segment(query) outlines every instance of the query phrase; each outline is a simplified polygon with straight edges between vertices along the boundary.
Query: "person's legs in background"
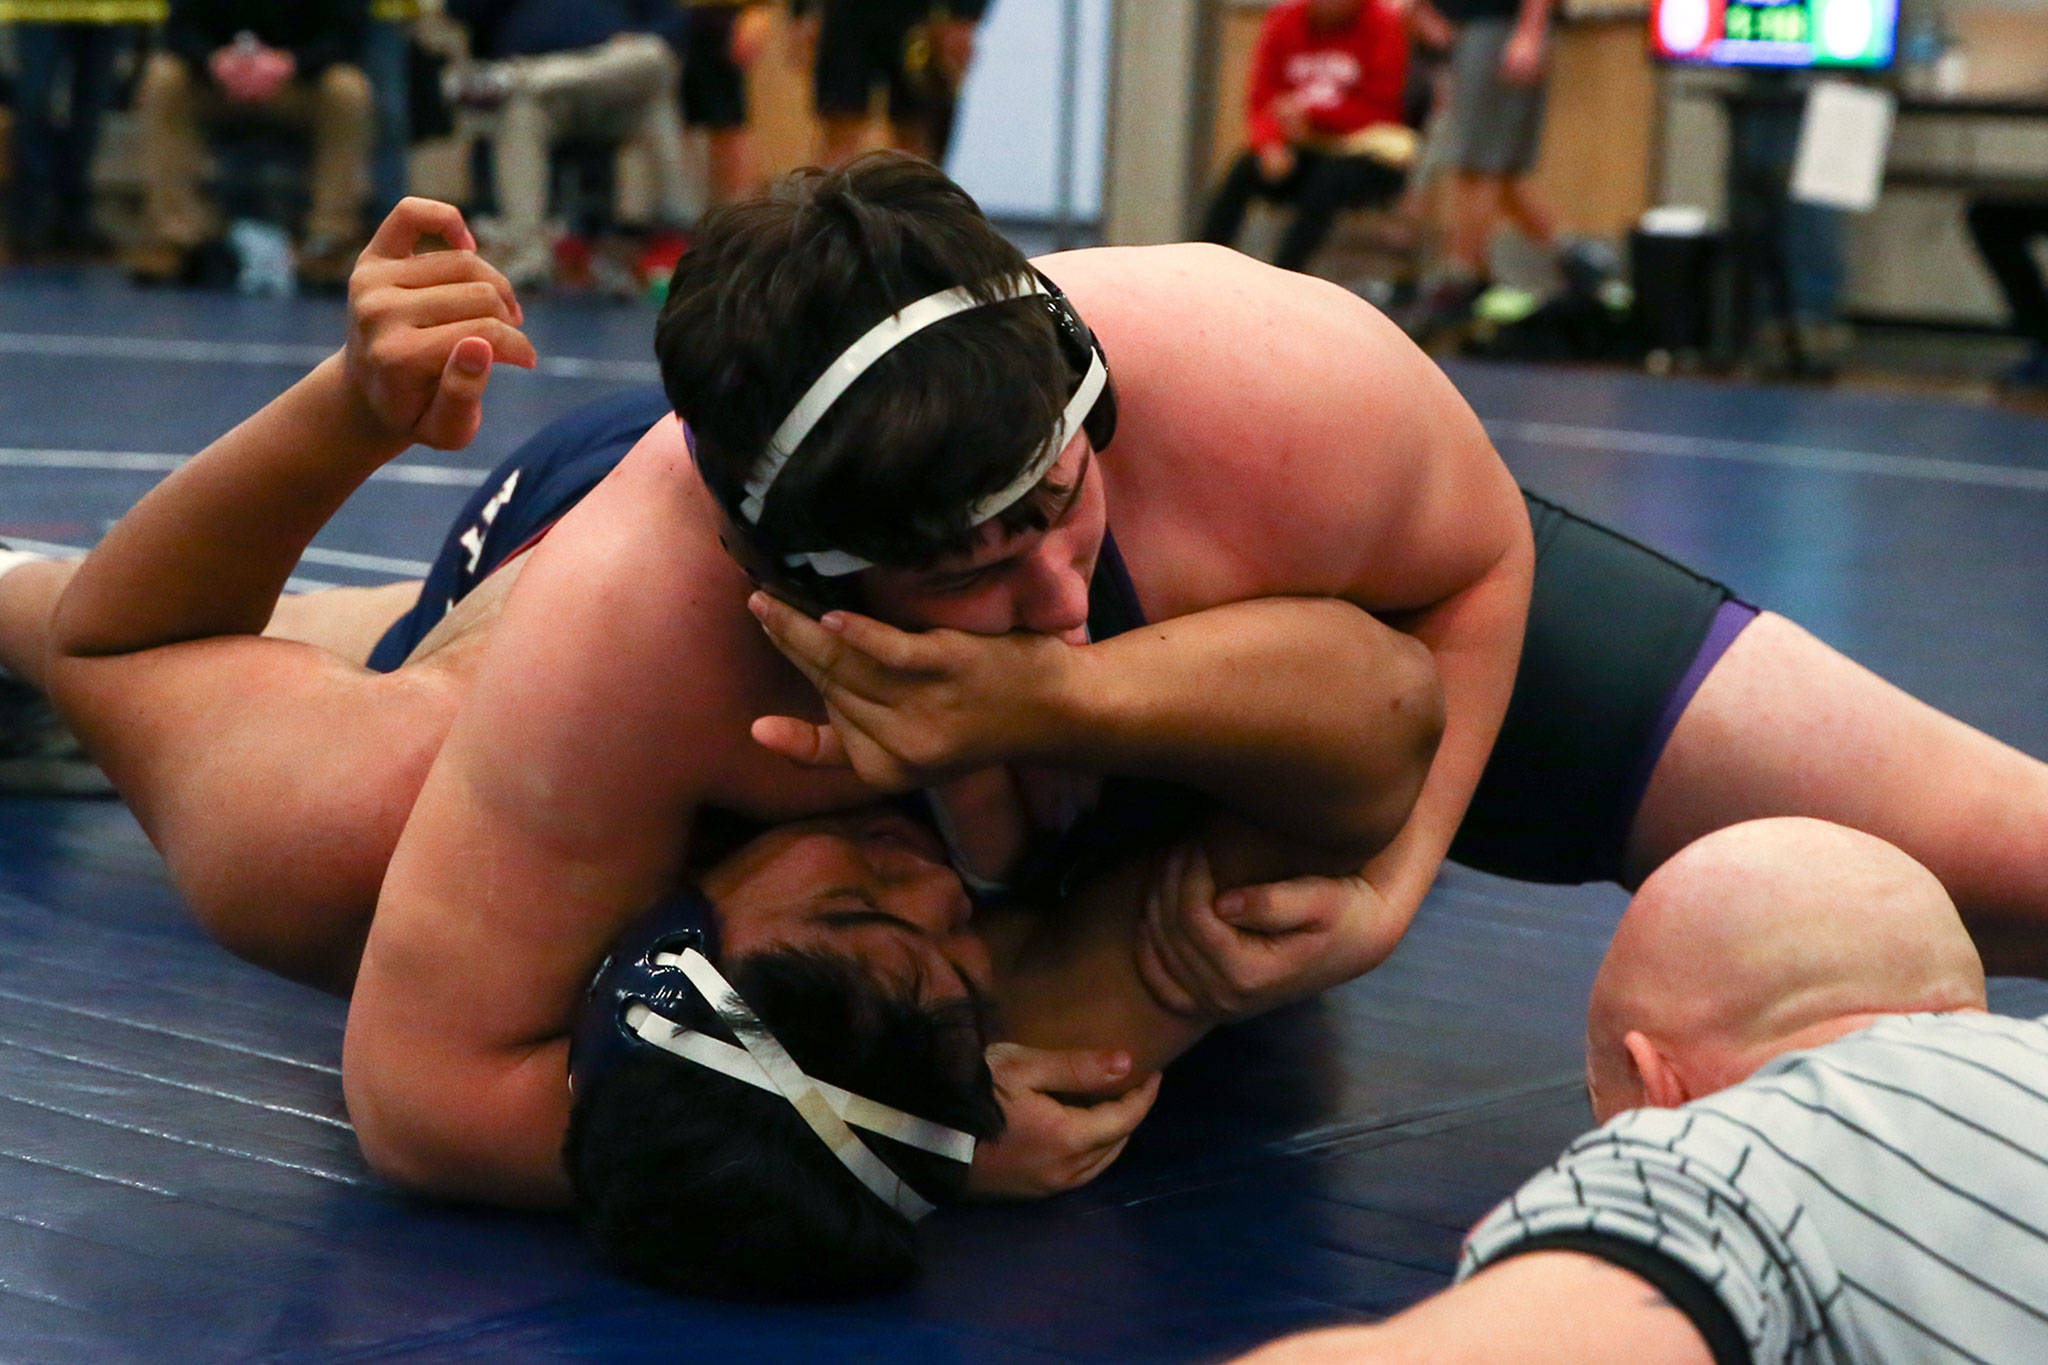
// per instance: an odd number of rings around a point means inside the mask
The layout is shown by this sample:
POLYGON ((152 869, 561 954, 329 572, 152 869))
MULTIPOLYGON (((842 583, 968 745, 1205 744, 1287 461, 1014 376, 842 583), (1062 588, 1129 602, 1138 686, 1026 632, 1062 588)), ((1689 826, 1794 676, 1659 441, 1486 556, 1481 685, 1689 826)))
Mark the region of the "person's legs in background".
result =
POLYGON ((18 67, 12 125, 12 182, 9 197, 8 230, 16 255, 32 262, 55 246, 56 186, 60 153, 52 112, 55 91, 63 63, 67 25, 21 22, 11 25, 18 67))
POLYGON ((1304 271, 1327 239, 1338 213, 1347 209, 1388 204, 1399 195, 1405 180, 1403 174, 1367 156, 1327 154, 1304 150, 1291 189, 1296 213, 1279 246, 1274 263, 1284 269, 1304 271))
POLYGON ((1434 331, 1461 323, 1490 282, 1490 254, 1492 237, 1501 216, 1504 185, 1500 177, 1455 167, 1447 177, 1449 218, 1444 257, 1436 279, 1425 300, 1422 321, 1412 330, 1425 339, 1434 331))
POLYGON ((644 148, 651 159, 656 197, 657 228, 679 230, 687 226, 690 215, 691 187, 687 176, 682 116, 676 95, 682 66, 669 45, 647 34, 617 37, 602 48, 599 69, 604 75, 599 87, 631 111, 629 139, 644 148))
POLYGON ((549 200, 549 153, 557 131, 551 96, 514 79, 498 110, 491 137, 492 171, 499 216, 498 239, 491 254, 515 288, 545 283, 553 275, 546 217, 549 200))
POLYGON ((768 15, 758 7, 743 9, 709 8, 694 10, 685 43, 680 96, 686 128, 701 129, 705 135, 712 205, 721 206, 746 197, 760 187, 748 119, 746 71, 762 42, 755 31, 768 15))
MULTIPOLYGON (((373 17, 366 34, 363 65, 374 99, 375 136, 370 175, 369 221, 380 221, 410 191, 411 93, 409 24, 398 18, 373 17)), ((380 14, 386 7, 380 4, 373 8, 380 14)))
POLYGON ((60 145, 57 188, 59 233, 66 249, 96 256, 104 254, 112 246, 93 220, 92 170, 103 116, 112 106, 117 93, 117 62, 139 31, 130 25, 83 24, 72 26, 73 80, 69 121, 60 145))
POLYGON ((2034 239, 2048 237, 2048 201, 1977 200, 1969 206, 1967 219, 1972 238, 2005 298, 2011 313, 2012 330, 2031 341, 2030 354, 2005 376, 2005 382, 2016 389, 2048 393, 2048 287, 2030 249, 2034 239))
POLYGON ((1783 341, 1788 360, 1820 374, 1851 340, 1840 320, 1840 300, 1844 279, 1844 215, 1839 209, 1792 199, 1789 188, 1804 117, 1803 105, 1743 109, 1730 124, 1730 151, 1743 200, 1732 209, 1731 220, 1753 256, 1751 297, 1740 302, 1750 315, 1774 318, 1790 327, 1795 335, 1783 341))
POLYGON ((310 205, 306 239, 300 258, 300 272, 311 284, 344 284, 365 238, 364 210, 375 130, 374 104, 370 82, 360 67, 338 62, 326 68, 308 93, 303 82, 295 82, 287 97, 310 98, 310 127, 313 146, 310 205))
POLYGON ((144 164, 146 239, 129 259, 136 277, 150 282, 179 278, 188 254, 214 234, 212 210, 202 197, 200 183, 204 158, 200 122, 208 106, 216 103, 205 83, 178 58, 160 51, 148 58, 135 100, 144 164))
POLYGON ((890 26, 868 11, 871 0, 821 0, 822 12, 817 41, 814 86, 815 107, 823 128, 822 162, 828 165, 842 165, 867 147, 873 90, 898 69, 898 45, 880 41, 890 26))
POLYGON ((130 26, 92 23, 18 23, 12 26, 19 72, 14 129, 15 181, 11 216, 11 232, 22 254, 32 259, 54 251, 99 255, 109 246, 92 219, 91 168, 102 116, 114 98, 116 61, 133 34, 130 26), (68 117, 60 126, 54 117, 58 88, 69 75, 68 117))
POLYGON ((1505 181, 1500 190, 1500 206, 1506 219, 1534 245, 1547 254, 1554 254, 1558 247, 1561 230, 1561 217, 1555 206, 1530 177, 1523 175, 1505 181))
POLYGON ((1290 169, 1289 175, 1275 182, 1267 179, 1257 150, 1248 149, 1241 154, 1225 177, 1210 205, 1200 232, 1200 241, 1235 246, 1250 202, 1255 198, 1276 199, 1285 197, 1299 178, 1301 168, 1298 159, 1290 169))
POLYGON ((493 173, 501 218, 493 258, 516 287, 546 282, 554 273, 549 227, 550 151, 556 141, 571 134, 641 142, 651 157, 659 215, 668 226, 680 226, 687 216, 690 191, 684 166, 681 117, 675 97, 679 65, 667 42, 650 34, 626 34, 590 48, 506 60, 496 64, 506 90, 492 131, 493 173))
POLYGON ((1451 52, 1447 108, 1431 125, 1432 140, 1441 139, 1440 162, 1450 170, 1449 223, 1443 264, 1409 330, 1426 342, 1461 326, 1491 282, 1491 251, 1494 234, 1504 219, 1528 234, 1539 250, 1554 251, 1559 231, 1557 215, 1528 182, 1540 149, 1547 73, 1526 84, 1511 82, 1502 73, 1503 57, 1513 33, 1513 19, 1477 19, 1460 26, 1451 52))

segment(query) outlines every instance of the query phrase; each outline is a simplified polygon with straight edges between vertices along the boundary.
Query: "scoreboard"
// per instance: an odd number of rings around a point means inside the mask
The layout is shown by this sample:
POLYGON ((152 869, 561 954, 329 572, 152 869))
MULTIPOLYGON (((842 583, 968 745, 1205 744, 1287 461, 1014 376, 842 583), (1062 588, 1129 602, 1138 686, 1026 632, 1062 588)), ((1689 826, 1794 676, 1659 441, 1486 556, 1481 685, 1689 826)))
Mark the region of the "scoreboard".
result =
POLYGON ((1651 39, 1656 56, 1669 61, 1726 66, 1881 68, 1891 64, 1895 44, 1898 0, 1652 0, 1651 39))

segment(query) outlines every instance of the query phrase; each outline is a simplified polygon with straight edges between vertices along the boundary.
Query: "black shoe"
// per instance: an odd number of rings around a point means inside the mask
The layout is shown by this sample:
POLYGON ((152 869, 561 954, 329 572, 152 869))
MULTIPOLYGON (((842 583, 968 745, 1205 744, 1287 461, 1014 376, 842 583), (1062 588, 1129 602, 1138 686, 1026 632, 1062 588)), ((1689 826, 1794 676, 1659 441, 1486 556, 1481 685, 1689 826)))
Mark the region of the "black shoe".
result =
POLYGON ((1460 339, 1472 320, 1478 299, 1492 286, 1483 278, 1455 277, 1442 280, 1425 292, 1419 305, 1402 320, 1403 329, 1420 345, 1429 348, 1460 339))
POLYGON ((0 675, 0 797, 45 797, 102 798, 117 795, 112 784, 101 769, 92 762, 45 697, 30 686, 10 676, 0 675))

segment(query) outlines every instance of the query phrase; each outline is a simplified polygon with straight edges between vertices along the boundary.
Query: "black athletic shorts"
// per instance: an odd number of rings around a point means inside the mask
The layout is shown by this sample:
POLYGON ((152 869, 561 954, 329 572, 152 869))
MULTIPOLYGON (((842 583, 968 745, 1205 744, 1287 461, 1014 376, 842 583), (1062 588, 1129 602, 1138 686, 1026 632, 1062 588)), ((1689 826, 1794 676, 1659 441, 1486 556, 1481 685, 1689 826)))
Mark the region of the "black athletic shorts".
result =
POLYGON ((681 102, 686 125, 721 131, 745 126, 748 112, 745 72, 731 59, 732 33, 741 9, 727 6, 706 6, 691 9, 682 62, 681 102))
POLYGON ((878 85, 887 86, 889 118, 900 121, 931 112, 935 102, 925 79, 908 69, 908 48, 912 29, 930 17, 930 0, 823 0, 815 77, 816 110, 824 116, 858 116, 867 114, 873 89, 878 85))
POLYGON ((1524 880, 1569 884, 1618 879, 1629 832, 1653 767, 1685 706, 1720 654, 1757 612, 1726 588, 1637 543, 1525 492, 1535 537, 1536 565, 1529 619, 1519 670, 1504 725, 1449 856, 1475 868, 1524 880))

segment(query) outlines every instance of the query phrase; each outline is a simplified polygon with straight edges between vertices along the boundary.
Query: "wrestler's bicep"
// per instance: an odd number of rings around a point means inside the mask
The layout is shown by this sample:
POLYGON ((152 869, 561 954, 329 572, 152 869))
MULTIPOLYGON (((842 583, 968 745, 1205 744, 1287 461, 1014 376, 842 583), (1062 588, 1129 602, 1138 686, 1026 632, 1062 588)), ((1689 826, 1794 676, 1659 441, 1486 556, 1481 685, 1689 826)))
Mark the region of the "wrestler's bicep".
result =
POLYGON ((534 551, 497 620, 393 857, 366 952, 357 1003, 368 1024, 400 1030, 427 1046, 501 1047, 534 1044, 564 1030, 570 1006, 622 919, 671 885, 684 854, 690 816, 731 749, 747 740, 714 662, 723 643, 706 637, 704 611, 662 540, 602 503, 588 519, 601 488, 534 551))

